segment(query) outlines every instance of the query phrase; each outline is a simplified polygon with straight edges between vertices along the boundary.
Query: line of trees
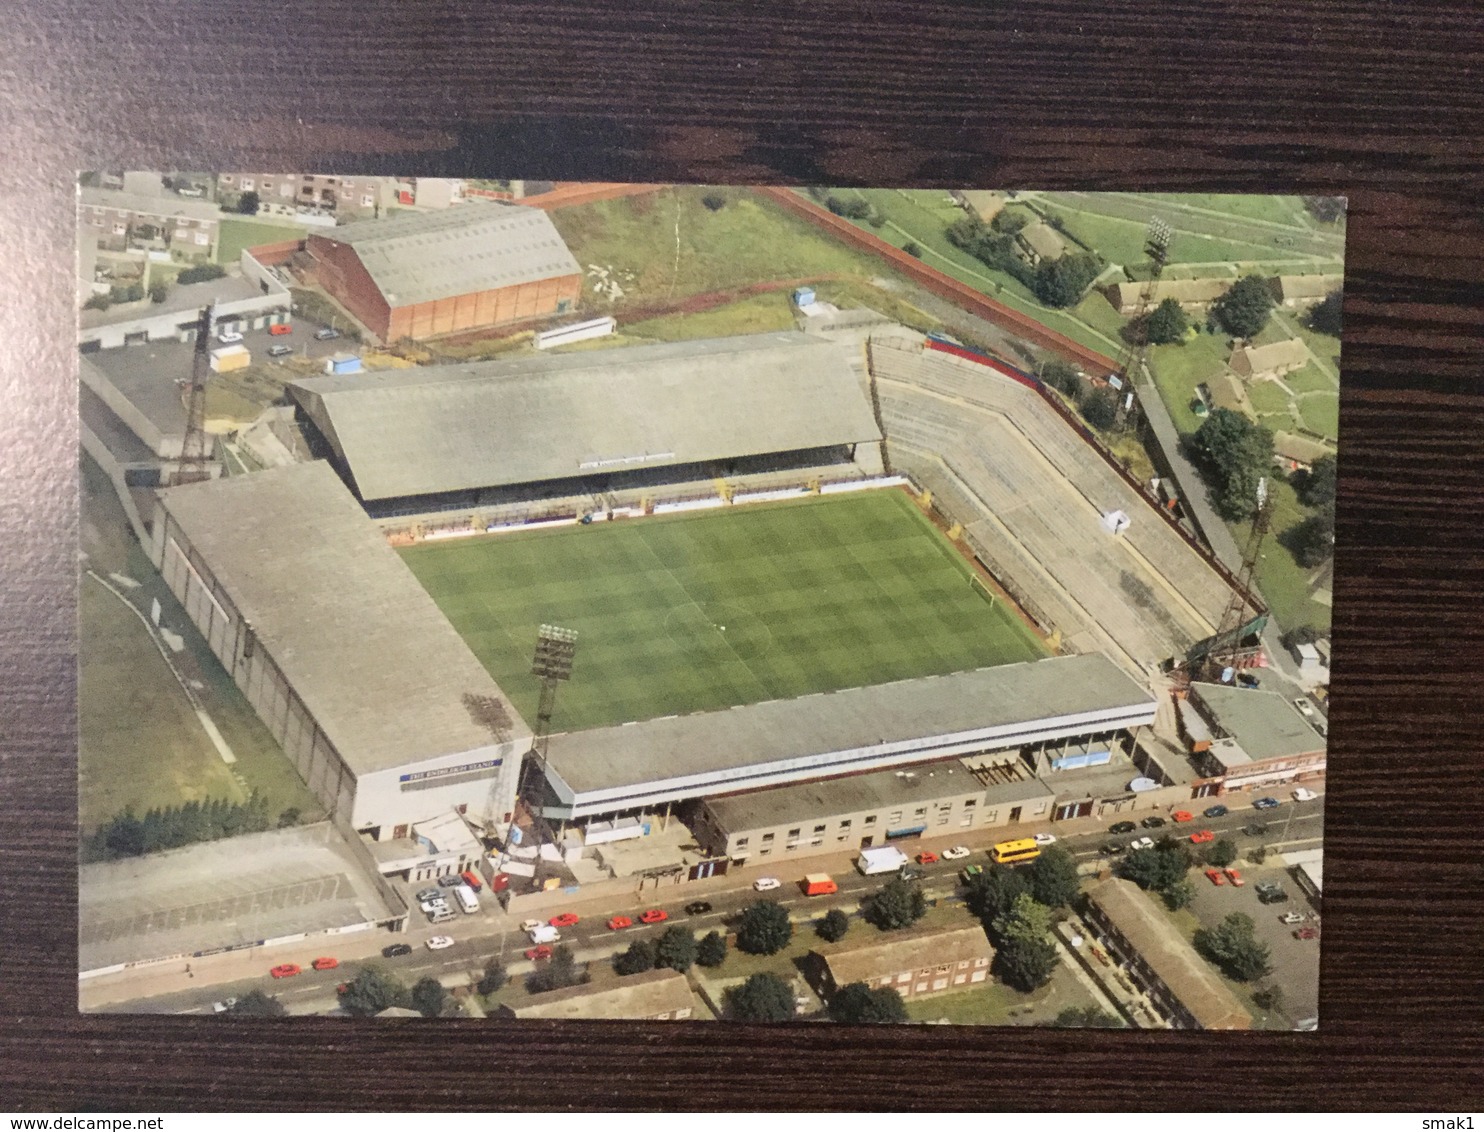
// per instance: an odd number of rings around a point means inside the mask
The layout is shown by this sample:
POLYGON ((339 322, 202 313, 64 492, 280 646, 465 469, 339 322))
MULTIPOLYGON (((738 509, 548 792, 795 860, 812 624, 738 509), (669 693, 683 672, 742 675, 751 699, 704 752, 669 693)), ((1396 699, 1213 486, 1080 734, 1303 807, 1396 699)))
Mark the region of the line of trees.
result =
POLYGON ((1102 270, 1105 262, 1093 253, 1069 254, 1031 266, 1016 253, 1015 233, 1025 225, 1025 218, 1002 212, 992 224, 985 224, 978 216, 966 215, 955 220, 945 232, 949 241, 990 267, 1005 272, 1025 286, 1045 305, 1055 308, 1064 308, 1076 305, 1102 270))
POLYGON ((1217 408, 1205 420, 1190 441, 1191 453, 1213 487, 1212 502, 1223 518, 1233 521, 1247 520, 1255 514, 1257 506, 1257 486, 1259 479, 1271 473, 1274 452, 1272 431, 1229 409, 1217 408))
POLYGON ((150 809, 141 818, 129 807, 105 823, 83 842, 81 853, 83 862, 96 862, 143 855, 193 844, 267 830, 272 827, 265 799, 255 790, 247 802, 239 803, 218 799, 150 809))
POLYGON ((1009 985, 1027 993, 1045 984, 1061 961, 1049 934, 1058 909, 1070 906, 1080 891, 1075 859, 1062 846, 1050 846, 1029 866, 1013 869, 997 863, 970 881, 965 901, 971 911, 980 918, 996 948, 995 973, 1009 985))

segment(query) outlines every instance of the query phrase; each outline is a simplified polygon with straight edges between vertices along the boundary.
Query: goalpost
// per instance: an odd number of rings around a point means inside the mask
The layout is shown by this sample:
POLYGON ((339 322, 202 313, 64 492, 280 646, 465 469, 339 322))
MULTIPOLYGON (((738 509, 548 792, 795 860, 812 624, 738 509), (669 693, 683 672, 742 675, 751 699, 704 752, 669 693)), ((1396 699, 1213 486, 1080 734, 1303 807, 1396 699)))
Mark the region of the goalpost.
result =
POLYGON ((984 582, 977 574, 971 572, 970 577, 971 587, 975 588, 989 603, 992 608, 996 603, 996 595, 984 582))

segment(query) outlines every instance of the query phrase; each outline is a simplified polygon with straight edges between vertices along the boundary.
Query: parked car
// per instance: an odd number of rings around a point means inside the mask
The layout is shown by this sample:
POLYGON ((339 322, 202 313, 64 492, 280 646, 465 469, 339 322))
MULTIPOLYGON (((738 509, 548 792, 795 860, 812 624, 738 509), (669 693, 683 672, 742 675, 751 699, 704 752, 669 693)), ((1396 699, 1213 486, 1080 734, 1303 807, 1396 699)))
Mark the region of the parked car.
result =
POLYGON ((446 911, 450 909, 445 899, 438 898, 436 899, 422 901, 420 904, 420 910, 427 914, 431 915, 441 911, 446 911))
POLYGON ((1130 850, 1152 849, 1155 845, 1154 840, 1147 836, 1134 839, 1129 845, 1130 850))
POLYGON ((1219 818, 1227 815, 1229 811, 1225 805, 1221 804, 1217 804, 1207 808, 1203 811, 1203 815, 1208 818, 1219 818))
POLYGON ((761 877, 753 882, 753 887, 755 891, 761 892, 778 890, 781 886, 781 880, 771 877, 761 877))
POLYGON ((1156 816, 1151 816, 1143 819, 1140 824, 1146 829, 1155 829, 1162 828, 1166 823, 1164 818, 1156 816))
POLYGON ((685 906, 685 912, 691 916, 703 915, 712 911, 712 903, 705 901, 695 901, 685 906))
POLYGON ((1205 874, 1209 881, 1215 886, 1220 886, 1224 884, 1224 877, 1220 869, 1215 868, 1205 869, 1205 874))
POLYGON ((931 851, 923 851, 917 855, 916 860, 919 865, 926 865, 938 863, 939 858, 937 854, 931 851))
POLYGON ((293 348, 286 345, 274 345, 267 350, 267 356, 274 358, 285 357, 293 354, 293 348))
POLYGON ((1246 824, 1241 831, 1248 836, 1257 837, 1263 836, 1268 832, 1269 828, 1267 824, 1259 822, 1246 824))
POLYGON ((1120 835, 1132 832, 1137 828, 1136 823, 1129 821, 1120 821, 1109 827, 1109 833, 1116 835, 1120 835))
POLYGON ((463 878, 457 874, 453 874, 439 877, 437 883, 440 887, 447 888, 453 888, 463 883, 463 878))
POLYGON ((332 328, 322 328, 313 335, 316 340, 330 340, 339 338, 341 333, 337 330, 332 328))
POLYGON ((232 1008, 239 1000, 235 997, 230 997, 212 1004, 213 1013, 221 1013, 226 1012, 232 1008))
POLYGON ((1290 899, 1288 894, 1282 888, 1278 888, 1265 892, 1259 892, 1258 898, 1261 903, 1266 904, 1276 904, 1287 903, 1290 899))
POLYGON ((483 887, 481 880, 473 870, 466 870, 460 874, 462 881, 474 892, 479 893, 483 887))
POLYGON ((442 898, 442 891, 435 887, 433 888, 425 888, 416 892, 416 899, 420 902, 438 900, 442 898))
POLYGON ((1280 922, 1286 925, 1291 925, 1303 923, 1307 917, 1303 913, 1290 911, 1279 915, 1280 922))
POLYGON ((269 334, 275 336, 287 335, 292 333, 292 326, 286 323, 271 324, 268 330, 269 334))
POLYGON ((631 927, 633 923, 632 919, 626 916, 616 915, 608 920, 606 925, 609 930, 620 930, 631 927))
POLYGON ((1318 798, 1317 792, 1301 787, 1294 790, 1291 794, 1295 802, 1305 802, 1314 800, 1318 798))
POLYGON ((1048 833, 1037 833, 1033 835, 1033 839, 1038 847, 1045 847, 1056 843, 1057 839, 1055 835, 1048 833))
POLYGON ((1319 929, 1313 926, 1306 925, 1295 930, 1293 934, 1297 938, 1303 940, 1310 940, 1319 938, 1319 929))
POLYGON ((1209 830, 1201 830, 1189 835, 1189 841, 1195 844, 1202 844, 1211 842, 1215 840, 1216 836, 1214 832, 1209 830))
POLYGON ((1265 797, 1253 801, 1253 808, 1262 811, 1277 808, 1280 804, 1276 799, 1269 797, 1265 797))
POLYGON ((313 960, 311 965, 314 970, 319 971, 334 969, 339 966, 338 959, 333 957, 320 957, 313 960))
POLYGON ((656 924, 664 922, 668 919, 668 913, 661 909, 649 909, 642 913, 639 918, 642 923, 647 924, 656 924))
POLYGON ((536 961, 543 960, 551 958, 553 951, 552 947, 545 945, 540 945, 527 949, 524 953, 525 958, 529 960, 536 961))
POLYGON ((1098 851, 1100 855, 1107 856, 1115 856, 1125 852, 1125 847, 1122 843, 1116 842, 1108 842, 1099 847, 1098 851))
POLYGON ((1182 810, 1173 812, 1170 818, 1177 823, 1185 823, 1193 820, 1193 814, 1182 810))
POLYGON ((1310 719, 1314 718, 1316 714, 1313 704, 1305 697, 1297 697, 1293 702, 1296 708, 1304 715, 1310 719))
POLYGON ((426 945, 429 950, 438 950, 445 949, 452 946, 455 942, 453 938, 448 936, 435 936, 430 938, 426 941, 426 945))
POLYGON ((972 882, 974 878, 980 876, 983 872, 983 866, 976 864, 967 865, 961 872, 960 877, 965 884, 972 882))
POLYGON ((271 968, 270 973, 271 977, 275 979, 279 979, 296 976, 301 973, 302 968, 298 965, 289 963, 291 964, 282 964, 271 968))
POLYGON ((381 954, 386 958, 391 958, 403 956, 411 954, 413 949, 410 945, 403 943, 396 943, 383 948, 381 954))
POLYGON ((1227 867, 1223 871, 1230 884, 1235 887, 1240 887, 1246 884, 1238 869, 1231 867, 1227 867))
POLYGON ((577 914, 568 912, 559 914, 551 918, 548 922, 552 927, 558 928, 574 926, 579 922, 580 918, 577 914))
POLYGON ((240 343, 244 340, 244 336, 240 332, 230 329, 223 329, 218 331, 216 337, 218 342, 222 344, 235 344, 240 343))
POLYGON ((941 855, 944 860, 956 860, 965 858, 971 855, 971 851, 968 847, 962 846, 955 846, 943 851, 941 855))

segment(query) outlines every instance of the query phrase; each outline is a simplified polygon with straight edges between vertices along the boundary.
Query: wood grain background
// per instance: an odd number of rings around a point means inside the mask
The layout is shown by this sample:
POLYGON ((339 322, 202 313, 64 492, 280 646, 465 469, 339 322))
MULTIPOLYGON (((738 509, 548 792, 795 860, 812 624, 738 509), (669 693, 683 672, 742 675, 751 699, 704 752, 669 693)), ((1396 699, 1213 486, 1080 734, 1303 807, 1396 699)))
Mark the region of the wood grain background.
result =
POLYGON ((126 0, 20 0, 0 23, 0 745, 0 1108, 40 1110, 583 1108, 1449 1109, 1484 1097, 1480 666, 1484 658, 1484 399, 1480 387, 1484 317, 1484 37, 1478 5, 1367 0, 1323 4, 1048 0, 1020 3, 651 0, 497 3, 126 0), (73 173, 95 168, 288 169, 613 179, 1335 193, 1350 197, 1339 521, 1321 1032, 1291 1035, 676 1025, 363 1024, 75 1015, 75 460, 73 173))

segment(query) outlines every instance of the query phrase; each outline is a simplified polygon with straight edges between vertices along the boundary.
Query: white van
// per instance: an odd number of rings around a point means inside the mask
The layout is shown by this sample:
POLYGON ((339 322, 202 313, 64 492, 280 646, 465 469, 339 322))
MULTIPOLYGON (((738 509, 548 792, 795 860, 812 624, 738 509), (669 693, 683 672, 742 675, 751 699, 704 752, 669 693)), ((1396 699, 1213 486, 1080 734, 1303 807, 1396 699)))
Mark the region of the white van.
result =
POLYGON ((480 907, 478 897, 468 885, 460 885, 453 889, 456 898, 464 914, 472 914, 478 911, 480 907))

